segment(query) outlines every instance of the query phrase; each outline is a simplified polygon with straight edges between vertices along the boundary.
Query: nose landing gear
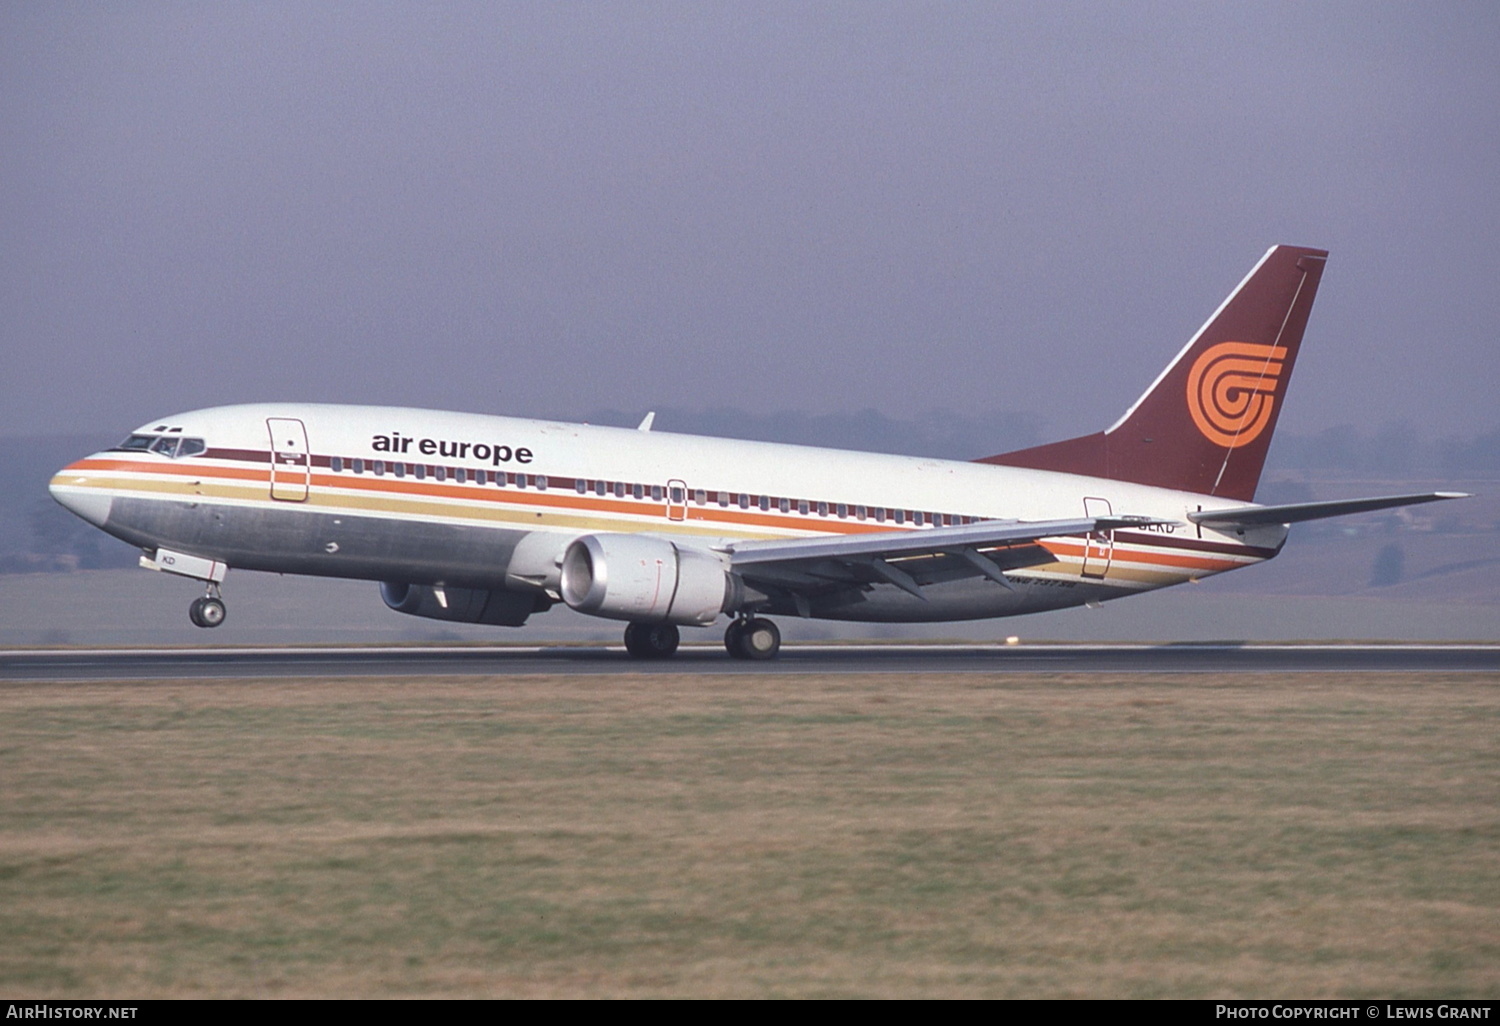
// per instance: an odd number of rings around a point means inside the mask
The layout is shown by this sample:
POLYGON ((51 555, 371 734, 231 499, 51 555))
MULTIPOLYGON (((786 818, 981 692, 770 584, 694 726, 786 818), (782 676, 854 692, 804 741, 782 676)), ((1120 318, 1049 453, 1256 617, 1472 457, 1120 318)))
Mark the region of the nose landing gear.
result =
POLYGON ((204 596, 193 601, 189 608, 189 617, 192 623, 201 628, 213 628, 222 624, 227 614, 226 606, 221 598, 218 583, 208 582, 204 596))
POLYGON ((781 642, 779 629, 768 619, 757 617, 732 621, 725 633, 725 646, 732 657, 760 661, 774 659, 778 653, 781 642))

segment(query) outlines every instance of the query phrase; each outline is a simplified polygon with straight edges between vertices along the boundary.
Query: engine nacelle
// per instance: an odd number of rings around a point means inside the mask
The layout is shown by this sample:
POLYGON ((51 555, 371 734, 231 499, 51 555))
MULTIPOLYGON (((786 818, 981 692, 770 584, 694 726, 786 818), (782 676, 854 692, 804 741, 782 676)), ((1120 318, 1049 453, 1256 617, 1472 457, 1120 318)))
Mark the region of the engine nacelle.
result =
POLYGON ((503 590, 489 590, 419 585, 400 582, 383 582, 380 587, 382 599, 389 608, 406 614, 447 621, 521 627, 532 612, 547 608, 546 600, 534 595, 503 590))
POLYGON ((572 542, 565 552, 561 573, 561 596, 570 607, 585 614, 620 620, 707 625, 735 602, 736 582, 716 555, 702 550, 678 546, 670 541, 650 536, 612 533, 585 536, 572 542))

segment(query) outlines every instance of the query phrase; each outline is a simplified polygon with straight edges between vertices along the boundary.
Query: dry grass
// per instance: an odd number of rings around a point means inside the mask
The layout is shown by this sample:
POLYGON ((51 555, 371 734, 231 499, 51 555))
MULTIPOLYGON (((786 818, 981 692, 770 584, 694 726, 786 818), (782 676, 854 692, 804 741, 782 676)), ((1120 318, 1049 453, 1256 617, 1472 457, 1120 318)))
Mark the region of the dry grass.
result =
POLYGON ((1492 675, 1169 676, 675 677, 615 677, 5 686, 0 690, 0 991, 16 996, 772 995, 977 996, 1500 996, 1500 679, 1492 675))

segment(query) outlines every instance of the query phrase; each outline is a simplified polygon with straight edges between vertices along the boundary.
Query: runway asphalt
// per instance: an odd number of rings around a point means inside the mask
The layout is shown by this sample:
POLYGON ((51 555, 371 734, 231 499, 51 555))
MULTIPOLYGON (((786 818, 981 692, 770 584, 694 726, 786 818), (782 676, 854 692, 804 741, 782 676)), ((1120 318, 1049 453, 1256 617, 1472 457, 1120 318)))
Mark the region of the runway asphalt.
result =
POLYGON ((539 647, 424 646, 392 647, 21 649, 0 650, 0 681, 99 681, 412 676, 550 674, 650 674, 1005 673, 1468 672, 1500 672, 1500 645, 1352 645, 1191 644, 1029 645, 787 645, 776 661, 760 663, 732 659, 718 646, 684 647, 670 660, 643 662, 629 658, 622 648, 577 646, 539 647))

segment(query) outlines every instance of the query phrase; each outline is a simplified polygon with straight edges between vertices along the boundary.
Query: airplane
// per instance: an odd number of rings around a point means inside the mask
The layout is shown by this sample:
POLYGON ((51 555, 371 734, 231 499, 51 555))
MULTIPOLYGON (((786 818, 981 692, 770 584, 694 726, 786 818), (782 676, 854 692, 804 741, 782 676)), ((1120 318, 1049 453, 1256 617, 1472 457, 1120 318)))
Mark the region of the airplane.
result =
POLYGON ((1318 249, 1274 245, 1118 421, 1094 434, 965 462, 690 436, 653 430, 652 414, 634 429, 402 408, 284 403, 226 406, 161 417, 56 473, 49 486, 55 500, 90 523, 142 550, 140 565, 204 582, 188 616, 199 627, 217 628, 227 617, 221 590, 228 568, 370 580, 393 611, 439 620, 516 627, 559 603, 590 616, 625 621, 625 649, 638 659, 667 658, 678 648, 681 626, 709 626, 726 616, 725 647, 737 659, 773 659, 782 644, 774 616, 889 622, 929 622, 1001 617, 1108 601, 1264 562, 1280 553, 1294 522, 1461 497, 1464 493, 1438 492, 1268 506, 1252 502, 1328 254, 1318 249))

